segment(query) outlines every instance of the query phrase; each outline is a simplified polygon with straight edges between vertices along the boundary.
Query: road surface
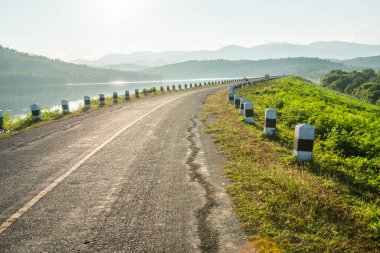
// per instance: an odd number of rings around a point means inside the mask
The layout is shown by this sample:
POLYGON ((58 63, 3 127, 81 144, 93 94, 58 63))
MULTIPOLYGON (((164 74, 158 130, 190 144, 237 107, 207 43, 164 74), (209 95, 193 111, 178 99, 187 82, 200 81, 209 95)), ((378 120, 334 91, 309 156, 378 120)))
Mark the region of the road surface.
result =
POLYGON ((202 132, 202 123, 199 118, 200 109, 207 96, 222 88, 211 87, 191 91, 177 92, 110 107, 67 120, 53 123, 0 141, 0 252, 230 252, 235 252, 246 241, 233 212, 231 201, 225 190, 226 181, 221 170, 224 160, 208 136, 202 132))

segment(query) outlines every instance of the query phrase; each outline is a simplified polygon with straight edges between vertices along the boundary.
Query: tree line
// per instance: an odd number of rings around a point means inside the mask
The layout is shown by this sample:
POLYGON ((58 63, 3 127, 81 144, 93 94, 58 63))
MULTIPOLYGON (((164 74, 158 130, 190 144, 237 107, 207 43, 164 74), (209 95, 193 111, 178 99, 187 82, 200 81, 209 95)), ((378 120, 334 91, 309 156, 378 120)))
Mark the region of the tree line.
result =
POLYGON ((361 71, 354 71, 348 72, 341 70, 334 70, 332 71, 322 78, 321 83, 322 87, 327 87, 344 93, 352 95, 356 97, 361 100, 374 104, 380 105, 380 70, 376 74, 375 70, 369 68, 361 71))

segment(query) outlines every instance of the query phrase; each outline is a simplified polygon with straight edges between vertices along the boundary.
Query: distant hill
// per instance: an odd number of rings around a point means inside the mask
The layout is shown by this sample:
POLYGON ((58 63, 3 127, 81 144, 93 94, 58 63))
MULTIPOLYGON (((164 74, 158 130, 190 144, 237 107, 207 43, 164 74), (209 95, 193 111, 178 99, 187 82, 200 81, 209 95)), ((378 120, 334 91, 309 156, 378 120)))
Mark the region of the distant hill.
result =
POLYGON ((158 75, 151 75, 133 72, 125 72, 121 71, 92 68, 82 65, 78 65, 48 58, 19 52, 18 51, 0 46, 0 85, 12 85, 25 84, 29 85, 38 84, 75 83, 90 82, 128 81, 145 80, 156 80, 162 77, 158 75))
POLYGON ((272 43, 260 45, 252 47, 243 47, 234 45, 226 46, 218 50, 182 51, 175 51, 153 52, 148 51, 125 54, 109 54, 97 60, 92 61, 82 60, 77 60, 73 63, 95 66, 103 66, 128 63, 131 64, 144 65, 152 67, 176 63, 193 60, 214 60, 218 59, 231 60, 254 60, 295 57, 307 57, 344 60, 359 57, 366 57, 376 55, 380 55, 380 45, 371 45, 334 41, 329 42, 316 42, 306 45, 302 45, 287 43, 272 43))
POLYGON ((113 65, 101 66, 101 68, 111 69, 115 70, 126 71, 138 71, 149 68, 149 66, 144 65, 140 65, 129 63, 125 63, 127 64, 117 64, 113 65))
POLYGON ((262 76, 266 74, 276 75, 289 74, 297 74, 309 78, 318 79, 330 71, 336 69, 348 69, 348 67, 342 63, 332 62, 332 61, 314 58, 297 57, 299 58, 270 59, 266 60, 254 61, 241 60, 237 61, 218 60, 204 61, 189 61, 181 63, 167 65, 144 70, 143 73, 148 74, 160 74, 165 79, 188 78, 203 78, 249 76, 262 76))
POLYGON ((380 56, 373 56, 369 57, 362 57, 346 60, 340 61, 343 63, 348 66, 359 67, 376 68, 380 68, 380 56))

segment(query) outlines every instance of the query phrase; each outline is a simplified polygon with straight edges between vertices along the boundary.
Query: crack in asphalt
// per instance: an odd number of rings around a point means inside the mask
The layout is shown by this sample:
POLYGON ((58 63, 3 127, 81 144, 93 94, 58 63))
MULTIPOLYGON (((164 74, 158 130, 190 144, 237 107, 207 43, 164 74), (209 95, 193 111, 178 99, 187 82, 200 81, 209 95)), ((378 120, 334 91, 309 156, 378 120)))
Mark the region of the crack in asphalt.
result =
POLYGON ((199 152, 200 148, 197 147, 194 138, 196 137, 192 130, 198 126, 195 120, 198 116, 194 116, 191 120, 192 126, 187 129, 189 135, 187 139, 190 143, 189 148, 191 152, 187 158, 186 164, 190 167, 191 172, 190 176, 192 181, 197 181, 205 191, 205 196, 206 202, 204 206, 200 208, 195 211, 195 215, 197 220, 197 231, 200 243, 199 247, 202 253, 213 253, 219 251, 219 232, 213 228, 211 224, 208 220, 208 216, 210 215, 213 208, 219 206, 215 198, 215 194, 214 190, 212 186, 199 171, 200 165, 195 162, 195 160, 199 152))

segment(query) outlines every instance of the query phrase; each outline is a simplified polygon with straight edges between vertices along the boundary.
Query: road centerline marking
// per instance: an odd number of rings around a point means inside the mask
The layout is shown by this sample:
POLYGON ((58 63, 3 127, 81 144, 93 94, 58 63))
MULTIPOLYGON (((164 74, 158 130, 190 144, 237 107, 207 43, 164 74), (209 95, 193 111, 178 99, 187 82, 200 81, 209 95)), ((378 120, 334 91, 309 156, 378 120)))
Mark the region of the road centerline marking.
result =
POLYGON ((170 100, 156 107, 135 120, 117 132, 108 139, 93 150, 63 174, 56 179, 50 184, 47 186, 40 192, 22 207, 15 213, 13 214, 5 221, 0 225, 0 235, 5 231, 18 219, 32 207, 48 193, 53 189, 66 178, 79 168, 83 164, 105 146, 113 140, 123 132, 144 118, 160 108, 174 101, 197 92, 199 91, 195 91, 189 93, 170 100))

